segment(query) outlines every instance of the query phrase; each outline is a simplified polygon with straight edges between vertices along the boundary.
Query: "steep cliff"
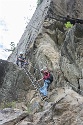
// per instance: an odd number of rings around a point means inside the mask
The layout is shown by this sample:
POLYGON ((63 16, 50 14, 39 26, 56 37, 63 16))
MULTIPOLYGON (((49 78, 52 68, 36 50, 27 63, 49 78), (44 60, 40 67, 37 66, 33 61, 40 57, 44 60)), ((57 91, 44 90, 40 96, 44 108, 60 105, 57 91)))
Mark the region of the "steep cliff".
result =
MULTIPOLYGON (((31 112, 33 115, 33 121, 29 120, 31 125, 33 124, 38 125, 56 125, 54 124, 61 125, 72 125, 76 124, 77 125, 81 125, 83 120, 82 117, 83 113, 82 108, 83 108, 82 104, 83 104, 82 98, 83 92, 83 24, 75 23, 72 28, 67 29, 64 24, 66 21, 66 17, 68 13, 72 19, 73 18, 75 22, 75 19, 78 18, 83 19, 83 1, 73 0, 43 0, 42 2, 37 8, 31 20, 27 26, 16 48, 13 52, 9 57, 7 62, 5 62, 1 60, 0 67, 3 72, 1 72, 0 77, 1 77, 0 82, 0 101, 4 101, 5 100, 9 101, 16 100, 21 100, 26 102, 25 105, 29 103, 30 107, 29 107, 31 112), (34 77, 38 79, 41 77, 40 70, 42 68, 46 66, 52 71, 54 78, 54 80, 49 90, 48 97, 43 103, 39 95, 38 91, 36 91, 34 86, 31 86, 31 83, 29 78, 26 74, 23 69, 21 69, 14 64, 16 64, 16 60, 21 50, 26 58, 26 60, 29 60, 29 64, 26 68, 28 71, 28 68, 30 72, 34 77), (72 90, 74 90, 80 94, 76 93, 72 90), (6 65, 6 67, 4 63, 8 64, 6 65), (11 90, 14 89, 13 91, 11 90)), ((25 118, 24 122, 25 124, 29 124, 29 123, 25 118)), ((21 125, 24 123, 19 123, 19 125, 21 125)), ((40 82, 40 86, 42 85, 40 82)))
MULTIPOLYGON (((43 32, 42 27, 43 29, 43 24, 46 20, 49 24, 50 22, 49 20, 53 21, 52 18, 53 17, 57 18, 55 20, 58 18, 59 21, 60 17, 60 16, 65 17, 68 15, 66 14, 70 14, 70 17, 79 18, 81 18, 82 20, 83 16, 82 12, 83 10, 83 5, 82 3, 83 1, 81 0, 78 2, 77 0, 73 0, 72 2, 69 0, 65 0, 61 1, 63 0, 56 1, 58 0, 52 1, 54 0, 43 0, 43 2, 39 5, 34 14, 32 18, 25 30, 15 50, 10 56, 8 59, 10 61, 15 63, 17 55, 19 55, 19 52, 23 50, 24 54, 25 53, 27 52, 29 48, 29 44, 33 43, 35 40, 36 37, 37 39, 38 34, 43 32), (76 17, 76 12, 78 12, 78 17, 76 17)), ((54 28, 56 29, 60 29, 62 32, 63 27, 62 29, 61 22, 57 22, 60 24, 55 24, 58 26, 54 27, 53 29, 54 24, 52 27, 53 31, 54 29, 54 28)))
POLYGON ((30 22, 26 28, 15 50, 10 56, 7 61, 14 62, 15 64, 17 56, 19 55, 20 51, 23 51, 26 58, 30 60, 30 62, 32 62, 33 67, 35 67, 38 69, 40 69, 44 67, 45 66, 47 66, 53 70, 53 73, 55 77, 55 84, 59 85, 60 84, 64 85, 65 81, 75 85, 76 88, 79 88, 80 83, 81 84, 79 79, 82 79, 83 73, 82 75, 83 65, 83 48, 82 50, 83 40, 82 38, 83 34, 83 28, 82 30, 83 25, 81 24, 77 24, 72 27, 72 29, 66 30, 64 26, 64 20, 68 13, 72 19, 73 18, 83 18, 83 12, 82 14, 83 8, 83 1, 81 0, 80 1, 74 0, 72 2, 69 0, 58 0, 60 1, 54 0, 43 0, 43 1, 37 8, 30 22), (61 73, 61 77, 60 75, 61 73))
POLYGON ((24 73, 23 69, 19 68, 15 65, 4 60, 0 60, 0 103, 3 102, 7 101, 11 101, 15 100, 15 101, 19 100, 23 101, 21 100, 25 100, 25 96, 26 96, 28 89, 29 91, 30 81, 28 77, 27 78, 25 71, 24 73))

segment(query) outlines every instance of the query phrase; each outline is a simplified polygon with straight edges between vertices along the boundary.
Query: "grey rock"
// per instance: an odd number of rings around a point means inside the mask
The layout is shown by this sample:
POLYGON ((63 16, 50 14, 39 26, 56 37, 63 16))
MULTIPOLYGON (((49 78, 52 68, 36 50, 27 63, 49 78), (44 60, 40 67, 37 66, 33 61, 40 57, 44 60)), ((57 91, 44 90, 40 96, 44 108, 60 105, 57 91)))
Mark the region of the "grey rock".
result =
POLYGON ((83 68, 82 70, 82 79, 83 77, 83 68))
MULTIPOLYGON (((83 83, 83 75, 82 71, 83 67, 83 24, 75 24, 72 28, 68 29, 65 28, 61 16, 61 14, 63 18, 66 17, 67 13, 69 13, 71 18, 79 18, 83 19, 83 0, 78 1, 78 0, 43 0, 43 1, 37 8, 31 20, 27 26, 16 48, 13 52, 9 57, 8 60, 10 62, 0 60, 0 102, 16 100, 25 100, 26 95, 27 93, 27 102, 31 101, 30 102, 32 107, 31 107, 33 111, 33 120, 31 121, 25 120, 26 118, 18 125, 26 124, 43 125, 82 125, 83 123, 83 97, 78 94, 71 89, 77 90, 79 89, 83 90, 82 81, 83 83), (24 71, 15 65, 17 57, 19 54, 22 50, 26 58, 32 66, 29 65, 29 71, 38 79, 42 77, 40 73, 40 69, 46 66, 52 71, 54 77, 54 81, 51 85, 52 88, 49 89, 49 99, 44 100, 43 103, 39 101, 41 100, 37 94, 33 92, 31 94, 31 89, 33 90, 34 89, 31 85, 30 81, 28 77, 24 71), (59 88, 56 93, 56 91, 57 86, 59 88), (63 91, 60 87, 64 87, 63 91), (37 70, 34 71, 34 66, 37 70), (72 85, 74 87, 69 87, 72 85), (48 102, 52 101, 52 103, 48 102), (38 101, 37 99, 38 96, 38 101)), ((8 112, 3 110, 1 113, 5 112, 5 117, 8 112)), ((13 123, 12 124, 11 119, 10 121, 11 125, 15 123, 15 124, 19 124, 13 121, 13 123)), ((42 83, 40 83, 41 87, 42 83)), ((11 110, 10 113, 11 115, 11 110)), ((1 118, 2 120, 2 115, 1 118)))
POLYGON ((28 116, 27 112, 23 112, 23 111, 16 109, 6 108, 2 110, 0 110, 0 125, 14 125, 27 116, 28 116))
POLYGON ((26 94, 29 89, 28 86, 30 83, 30 81, 23 69, 22 69, 18 67, 14 64, 4 60, 0 60, 0 103, 6 101, 12 102, 13 101, 18 101, 18 99, 22 101, 23 100, 25 99, 26 94))
POLYGON ((82 95, 83 95, 83 79, 79 79, 79 83, 82 95))

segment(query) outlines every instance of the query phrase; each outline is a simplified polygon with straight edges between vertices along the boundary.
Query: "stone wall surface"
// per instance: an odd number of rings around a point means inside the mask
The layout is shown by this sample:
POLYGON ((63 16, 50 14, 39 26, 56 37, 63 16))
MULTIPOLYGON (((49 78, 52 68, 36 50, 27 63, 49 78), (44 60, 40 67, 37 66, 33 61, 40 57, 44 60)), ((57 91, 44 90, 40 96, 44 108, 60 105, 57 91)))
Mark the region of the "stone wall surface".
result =
MULTIPOLYGON (((83 5, 81 0, 78 2, 77 0, 75 1, 73 0, 72 2, 69 0, 61 1, 63 0, 54 0, 56 1, 50 0, 43 0, 43 2, 37 7, 35 12, 31 20, 27 26, 15 50, 9 57, 8 59, 7 65, 3 63, 5 63, 6 62, 1 63, 1 70, 4 69, 1 73, 0 76, 1 76, 0 83, 1 88, 3 86, 3 92, 1 89, 1 93, 3 93, 3 95, 7 95, 5 90, 5 92, 4 93, 5 87, 7 90, 7 87, 11 89, 12 93, 13 91, 16 93, 20 93, 19 92, 14 90, 12 91, 12 88, 15 89, 20 87, 20 90, 21 92, 21 87, 19 86, 28 80, 24 80, 24 74, 23 76, 21 69, 20 71, 13 65, 9 63, 8 62, 16 63, 17 56, 19 55, 20 51, 24 51, 23 52, 26 58, 32 66, 29 65, 28 67, 31 73, 34 74, 34 72, 35 72, 35 76, 38 80, 41 76, 40 72, 39 70, 46 66, 50 68, 54 76, 54 77, 53 87, 60 86, 64 86, 67 82, 69 85, 73 85, 75 90, 79 90, 77 89, 80 88, 80 82, 83 77, 82 73, 83 65, 83 25, 81 24, 75 24, 72 28, 68 29, 64 28, 64 23, 58 20, 57 21, 57 16, 59 20, 59 15, 62 15, 62 18, 66 16, 68 12, 72 18, 73 14, 76 19, 77 13, 80 19, 81 18, 83 17, 82 13, 81 13, 83 9, 82 6, 83 5), (69 10, 70 6, 71 7, 72 15, 69 10), (34 66, 38 70, 34 71, 34 66), (51 18, 55 16, 55 19, 51 18), (17 86, 16 88, 13 86, 17 86), (19 82, 20 79, 20 84, 19 82)), ((11 93, 13 94, 11 95, 16 96, 16 94, 11 93)), ((23 85, 22 86, 23 89, 23 85)))
POLYGON ((30 84, 30 80, 29 79, 26 75, 26 74, 23 69, 19 68, 15 65, 12 63, 10 63, 4 60, 0 60, 0 72, 1 70, 0 77, 0 103, 6 101, 13 101, 13 100, 17 101, 18 99, 21 100, 25 99, 26 94, 29 89, 30 84))
MULTIPOLYGON (((27 26, 16 48, 10 56, 9 55, 8 61, 0 60, 0 102, 9 101, 25 101, 25 106, 17 106, 19 109, 20 107, 24 110, 26 110, 33 115, 31 120, 27 117, 23 119, 23 121, 15 124, 18 125, 28 125, 26 124, 33 125, 69 125, 82 125, 83 123, 83 101, 82 97, 83 93, 83 84, 82 86, 83 80, 83 24, 75 23, 72 27, 67 29, 64 24, 66 21, 65 19, 68 13, 72 19, 73 17, 74 21, 78 18, 83 19, 83 0, 47 0, 43 0, 41 4, 37 7, 35 12, 31 20, 27 26), (32 86, 30 79, 23 69, 15 65, 18 54, 19 56, 20 51, 23 51, 24 55, 25 56, 27 61, 29 61, 29 65, 25 67, 27 71, 30 71, 31 75, 35 77, 35 80, 40 78, 43 76, 40 72, 41 68, 48 67, 48 68, 53 75, 54 76, 54 80, 50 87, 48 91, 48 96, 45 101, 44 99, 42 102, 42 99, 39 93, 39 91, 36 91, 35 86, 32 86)), ((42 82, 39 82, 40 86, 42 86, 42 82)), ((21 105, 19 104, 17 103, 17 105, 21 105)))

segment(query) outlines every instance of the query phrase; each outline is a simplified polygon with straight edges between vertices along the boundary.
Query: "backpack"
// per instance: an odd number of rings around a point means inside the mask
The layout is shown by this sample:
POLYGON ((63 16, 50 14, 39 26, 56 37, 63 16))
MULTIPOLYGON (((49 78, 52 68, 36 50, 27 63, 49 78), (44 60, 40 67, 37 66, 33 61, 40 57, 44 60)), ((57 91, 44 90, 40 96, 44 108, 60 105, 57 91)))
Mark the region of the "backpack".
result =
POLYGON ((51 73, 48 79, 49 80, 51 81, 49 82, 53 82, 53 75, 51 73))

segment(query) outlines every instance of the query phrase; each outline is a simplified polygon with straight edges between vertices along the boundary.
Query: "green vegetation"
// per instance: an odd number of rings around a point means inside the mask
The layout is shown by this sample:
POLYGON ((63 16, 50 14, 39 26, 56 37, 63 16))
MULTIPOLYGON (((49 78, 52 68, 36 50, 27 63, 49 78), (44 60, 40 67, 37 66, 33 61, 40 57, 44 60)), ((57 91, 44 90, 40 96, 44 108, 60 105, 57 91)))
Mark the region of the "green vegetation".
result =
POLYGON ((27 107, 27 111, 30 115, 31 111, 31 106, 28 102, 27 107))
POLYGON ((69 22, 65 23, 65 27, 68 28, 72 28, 73 24, 72 24, 68 21, 69 22))
POLYGON ((9 108, 15 108, 16 102, 14 101, 10 102, 4 102, 0 104, 0 109, 9 108))

